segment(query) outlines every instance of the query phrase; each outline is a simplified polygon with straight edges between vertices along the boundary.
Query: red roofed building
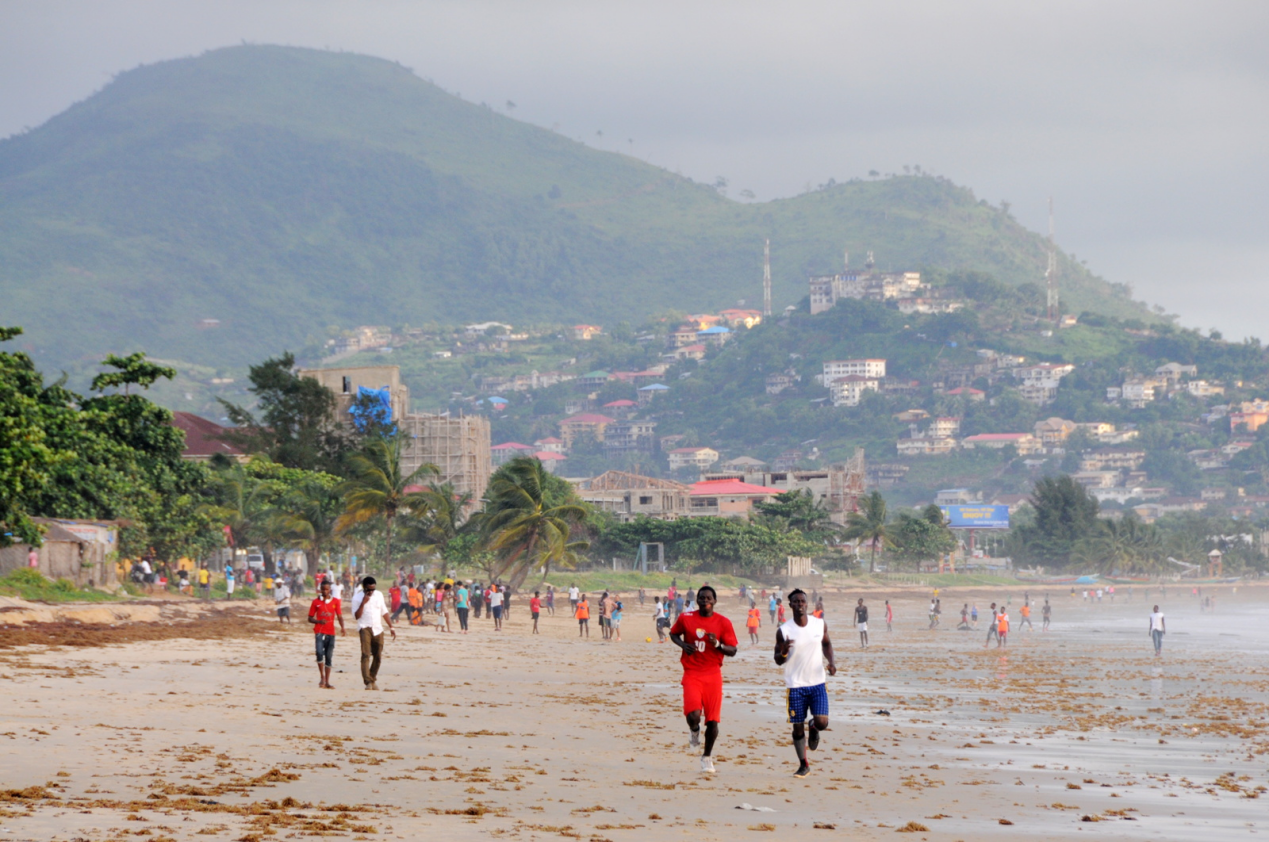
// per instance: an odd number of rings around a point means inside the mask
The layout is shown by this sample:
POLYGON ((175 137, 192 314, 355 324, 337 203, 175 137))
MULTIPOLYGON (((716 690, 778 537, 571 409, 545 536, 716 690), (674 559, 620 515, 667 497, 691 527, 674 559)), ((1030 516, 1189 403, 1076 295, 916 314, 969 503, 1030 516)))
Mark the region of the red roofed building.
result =
POLYGON ((566 458, 564 455, 549 451, 538 451, 534 455, 542 464, 545 469, 550 473, 555 473, 557 468, 566 458))
POLYGON ((513 458, 519 456, 531 455, 536 452, 536 448, 516 442, 508 442, 490 447, 491 458, 494 464, 500 465, 513 458))
POLYGON ((563 454, 565 449, 564 443, 562 439, 555 437, 548 437, 534 441, 534 445, 543 451, 561 454, 563 454))
POLYGON ((565 444, 565 449, 571 449, 576 438, 580 436, 592 436, 596 442, 603 442, 606 427, 616 421, 614 418, 596 413, 582 413, 565 419, 560 422, 561 436, 565 444))
POLYGON ((218 424, 188 412, 174 412, 172 425, 185 433, 185 446, 181 458, 192 461, 207 461, 217 454, 223 455, 238 462, 245 462, 248 458, 241 449, 218 439, 228 430, 218 424))
POLYGON ((602 408, 618 418, 627 418, 638 409, 638 404, 635 400, 621 399, 604 404, 602 408))
POLYGON ((985 392, 971 387, 959 387, 945 392, 946 396, 959 397, 963 397, 969 400, 976 401, 981 401, 985 399, 985 392))
POLYGON ((719 452, 711 448, 705 447, 688 447, 670 450, 668 456, 670 470, 677 470, 689 467, 696 467, 702 471, 719 460, 720 456, 719 452))
POLYGON ((697 482, 692 485, 689 509, 690 515, 697 516, 711 515, 720 516, 749 515, 755 503, 764 501, 784 492, 784 489, 774 488, 750 484, 738 479, 730 478, 697 482))

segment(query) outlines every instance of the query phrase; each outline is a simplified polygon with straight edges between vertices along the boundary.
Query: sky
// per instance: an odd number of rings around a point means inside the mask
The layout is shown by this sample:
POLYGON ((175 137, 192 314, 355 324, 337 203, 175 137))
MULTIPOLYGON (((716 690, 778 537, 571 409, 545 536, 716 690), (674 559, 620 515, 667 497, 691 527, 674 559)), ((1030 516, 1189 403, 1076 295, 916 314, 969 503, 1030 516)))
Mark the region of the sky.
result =
POLYGON ((1130 283, 1137 297, 1177 314, 1186 327, 1219 328, 1227 338, 1269 337, 1258 316, 1269 313, 1269 34, 1269 2, 1254 0, 1115 2, 1076 0, 890 2, 691 0, 480 2, 276 0, 0 0, 0 138, 36 126, 102 87, 120 70, 247 41, 350 51, 396 60, 466 100, 489 103, 522 119, 611 150, 623 151, 706 183, 724 176, 734 197, 749 189, 759 201, 798 194, 812 185, 916 165, 970 187, 994 204, 1006 200, 1024 225, 1047 231, 1047 200, 1054 198, 1058 244, 1108 280, 1130 283))

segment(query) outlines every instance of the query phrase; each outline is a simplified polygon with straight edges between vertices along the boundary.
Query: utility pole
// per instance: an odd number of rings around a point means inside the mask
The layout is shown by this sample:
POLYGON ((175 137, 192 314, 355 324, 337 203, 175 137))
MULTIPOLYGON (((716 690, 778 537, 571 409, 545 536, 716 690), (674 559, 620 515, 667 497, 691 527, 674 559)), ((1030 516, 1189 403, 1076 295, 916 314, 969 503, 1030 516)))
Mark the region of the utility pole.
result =
POLYGON ((1047 316, 1050 321, 1057 323, 1060 317, 1059 296, 1057 276, 1056 251, 1054 241, 1054 226, 1053 203, 1052 196, 1049 200, 1049 241, 1048 262, 1045 275, 1047 295, 1047 316))
POLYGON ((765 319, 772 316, 771 283, 770 258, 770 243, 769 238, 765 240, 764 251, 764 270, 763 283, 764 305, 763 315, 765 319))

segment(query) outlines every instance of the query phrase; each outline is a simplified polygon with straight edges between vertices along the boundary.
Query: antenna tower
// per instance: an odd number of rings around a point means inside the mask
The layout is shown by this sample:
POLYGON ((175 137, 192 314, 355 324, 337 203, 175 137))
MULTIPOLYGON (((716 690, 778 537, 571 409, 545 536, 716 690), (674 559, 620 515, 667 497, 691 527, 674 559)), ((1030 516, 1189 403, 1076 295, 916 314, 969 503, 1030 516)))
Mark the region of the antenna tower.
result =
POLYGON ((1047 269, 1045 274, 1047 295, 1047 316, 1050 321, 1056 322, 1060 319, 1059 296, 1057 274, 1056 252, 1054 242, 1054 228, 1053 201, 1051 196, 1049 202, 1049 245, 1047 269))
POLYGON ((764 317, 770 317, 772 313, 771 286, 770 255, 770 243, 769 238, 765 240, 764 251, 764 265, 763 286, 764 306, 763 313, 764 317))

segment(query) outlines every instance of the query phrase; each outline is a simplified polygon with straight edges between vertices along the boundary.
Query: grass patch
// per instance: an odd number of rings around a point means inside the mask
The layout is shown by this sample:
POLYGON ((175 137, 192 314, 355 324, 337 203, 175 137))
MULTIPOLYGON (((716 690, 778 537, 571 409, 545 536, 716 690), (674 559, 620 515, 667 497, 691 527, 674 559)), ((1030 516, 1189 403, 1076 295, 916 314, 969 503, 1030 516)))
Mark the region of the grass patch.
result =
POLYGON ((93 589, 81 589, 68 579, 51 580, 31 568, 19 568, 0 578, 0 595, 15 597, 30 601, 57 603, 80 602, 104 602, 121 600, 120 596, 93 589))

